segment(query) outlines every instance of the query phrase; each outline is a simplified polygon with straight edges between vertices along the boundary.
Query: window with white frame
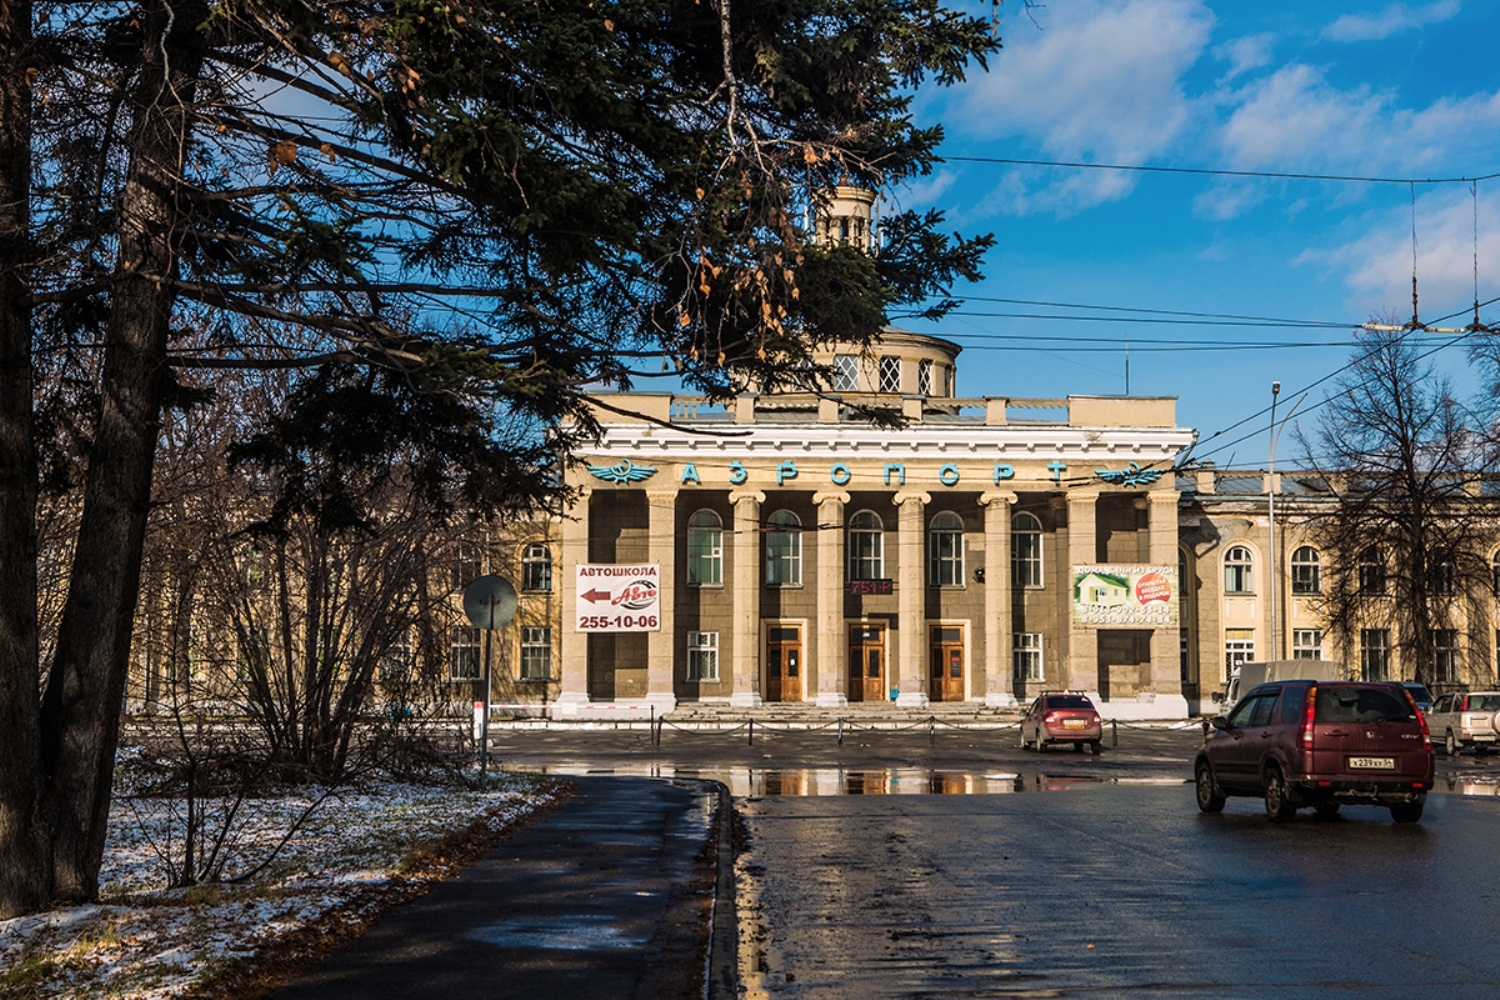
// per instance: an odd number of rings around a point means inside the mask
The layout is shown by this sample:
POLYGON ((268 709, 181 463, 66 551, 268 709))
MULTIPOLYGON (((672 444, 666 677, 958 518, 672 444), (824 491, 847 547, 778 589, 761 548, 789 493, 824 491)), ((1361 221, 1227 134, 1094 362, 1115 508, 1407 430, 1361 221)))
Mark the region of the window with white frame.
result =
POLYGON ((1255 660, 1255 638, 1253 629, 1230 628, 1225 630, 1225 655, 1226 677, 1243 663, 1255 660))
POLYGON ((1360 654, 1361 660, 1361 678, 1366 681, 1385 681, 1390 679, 1391 645, 1390 631, 1386 629, 1362 629, 1360 654))
POLYGON ((449 652, 449 661, 450 679, 454 681, 469 681, 481 679, 480 629, 468 626, 454 626, 450 629, 449 652))
POLYGON ((1041 521, 1034 515, 1023 511, 1013 517, 1011 533, 1012 582, 1015 587, 1036 589, 1043 586, 1043 539, 1041 521))
POLYGON ((921 359, 918 365, 918 394, 930 396, 933 392, 933 362, 929 359, 921 359))
POLYGON ((857 359, 854 355, 840 354, 833 357, 832 390, 838 392, 853 392, 858 390, 858 366, 857 359))
POLYGON ((873 512, 867 510, 856 513, 848 522, 848 565, 849 579, 859 581, 884 579, 883 552, 884 529, 881 519, 873 512))
POLYGON ((1253 557, 1249 547, 1242 545, 1233 545, 1226 551, 1224 559, 1224 589, 1227 594, 1248 594, 1254 592, 1253 569, 1253 557))
POLYGON ((477 544, 465 542, 457 546, 453 566, 452 589, 457 592, 461 592, 474 580, 483 574, 482 551, 477 544))
POLYGON ((1377 547, 1369 547, 1361 554, 1357 567, 1359 593, 1366 595, 1384 595, 1387 589, 1387 571, 1384 551, 1377 547))
POLYGON ((520 664, 520 679, 524 681, 546 681, 552 679, 552 630, 550 626, 522 626, 521 631, 520 664))
POLYGON ((687 680, 700 682, 715 681, 719 680, 719 632, 689 631, 687 635, 687 680))
POLYGON ((929 566, 929 584, 935 587, 951 587, 965 585, 965 559, 964 528, 962 520, 957 514, 950 511, 943 511, 934 515, 929 524, 928 546, 929 566))
POLYGON ((1435 562, 1430 573, 1430 593, 1434 596, 1441 596, 1448 597, 1455 596, 1457 592, 1457 570, 1455 562, 1450 559, 1440 559, 1435 562))
POLYGON ((718 514, 705 508, 696 512, 689 518, 687 534, 687 585, 692 586, 720 586, 723 581, 723 539, 722 522, 718 514))
POLYGON ((1443 684, 1456 683, 1459 677, 1459 647, 1458 631, 1454 629, 1438 629, 1433 631, 1434 643, 1433 682, 1443 684))
POLYGON ((1492 589, 1496 595, 1500 595, 1500 551, 1497 551, 1492 558, 1492 589))
POLYGON ((890 393, 899 393, 901 389, 901 359, 896 356, 882 356, 879 360, 879 388, 881 392, 890 393))
POLYGON ((1293 551, 1291 562, 1291 594, 1296 595, 1316 595, 1321 593, 1321 558, 1317 550, 1311 546, 1300 546, 1293 551))
POLYGON ((386 682, 403 682, 410 679, 412 656, 412 650, 407 637, 403 635, 384 651, 379 658, 377 668, 379 680, 386 682))
POLYGON ((241 578, 247 593, 262 593, 268 588, 270 567, 268 554, 262 547, 257 545, 247 548, 242 555, 240 565, 241 578))
POLYGON ((544 543, 538 542, 527 545, 522 554, 522 590, 532 592, 550 592, 552 588, 552 557, 550 547, 544 543))
POLYGON ((1323 629, 1294 629, 1292 633, 1292 659, 1297 660, 1323 660, 1323 629))
POLYGON ((764 537, 765 549, 764 584, 770 587, 800 586, 802 582, 801 570, 802 566, 801 539, 802 527, 799 517, 791 511, 780 510, 772 513, 767 521, 767 529, 764 537))
POLYGON ((1036 682, 1044 682, 1043 649, 1043 635, 1038 632, 1013 634, 1013 664, 1014 676, 1017 681, 1036 682))

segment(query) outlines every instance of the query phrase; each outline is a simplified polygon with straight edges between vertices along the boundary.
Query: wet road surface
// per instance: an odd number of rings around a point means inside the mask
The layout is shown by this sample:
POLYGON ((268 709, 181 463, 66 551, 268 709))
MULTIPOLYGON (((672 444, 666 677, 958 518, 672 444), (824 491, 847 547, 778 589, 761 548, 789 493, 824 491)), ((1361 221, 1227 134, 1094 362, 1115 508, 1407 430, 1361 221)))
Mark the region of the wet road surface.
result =
POLYGON ((1500 904, 1500 869, 1491 862, 1500 824, 1500 798, 1432 795, 1422 824, 1397 827, 1383 808, 1353 807, 1331 822, 1304 815, 1282 827, 1268 823, 1257 800, 1233 799, 1221 816, 1199 815, 1189 786, 1073 781, 1052 794, 753 796, 737 804, 749 842, 738 860, 742 979, 747 997, 1201 996, 1232 997, 1442 997, 1500 995, 1500 952, 1493 947, 1493 915, 1500 904))

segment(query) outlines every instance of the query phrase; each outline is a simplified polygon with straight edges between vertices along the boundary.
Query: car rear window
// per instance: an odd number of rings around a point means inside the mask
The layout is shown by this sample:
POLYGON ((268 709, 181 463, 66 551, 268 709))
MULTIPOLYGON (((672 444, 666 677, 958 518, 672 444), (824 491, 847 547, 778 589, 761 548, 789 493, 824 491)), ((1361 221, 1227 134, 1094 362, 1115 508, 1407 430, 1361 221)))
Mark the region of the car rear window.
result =
POLYGON ((1500 710, 1500 695, 1471 695, 1468 699, 1468 711, 1495 711, 1500 710))
POLYGON ((1376 723, 1390 721, 1406 721, 1415 719, 1410 703, 1404 698, 1399 698, 1391 691, 1378 688, 1338 687, 1319 687, 1316 696, 1315 721, 1321 723, 1376 723))
POLYGON ((1092 709, 1092 704, 1086 696, 1075 695, 1071 696, 1054 696, 1049 698, 1046 707, 1056 709, 1092 709))

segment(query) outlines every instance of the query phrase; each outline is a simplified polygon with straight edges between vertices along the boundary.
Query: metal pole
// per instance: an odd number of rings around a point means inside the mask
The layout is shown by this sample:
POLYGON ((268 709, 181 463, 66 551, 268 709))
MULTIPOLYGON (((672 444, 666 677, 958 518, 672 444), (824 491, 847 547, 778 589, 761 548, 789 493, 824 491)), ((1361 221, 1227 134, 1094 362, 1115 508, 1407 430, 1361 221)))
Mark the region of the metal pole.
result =
MULTIPOLYGON (((492 629, 485 629, 485 647, 483 679, 483 713, 481 721, 481 756, 480 787, 484 789, 486 781, 488 756, 488 734, 490 710, 491 666, 492 629)), ((491 615, 489 624, 493 624, 493 601, 491 601, 491 615)))
POLYGON ((1268 659, 1277 660, 1282 659, 1279 638, 1278 605, 1279 573, 1279 562, 1277 548, 1275 511, 1276 481, 1274 467, 1276 445, 1279 435, 1276 423, 1276 408, 1280 387, 1280 381, 1273 381, 1272 388, 1271 420, 1268 465, 1268 505, 1270 529, 1269 543, 1270 563, 1269 569, 1270 653, 1268 659))

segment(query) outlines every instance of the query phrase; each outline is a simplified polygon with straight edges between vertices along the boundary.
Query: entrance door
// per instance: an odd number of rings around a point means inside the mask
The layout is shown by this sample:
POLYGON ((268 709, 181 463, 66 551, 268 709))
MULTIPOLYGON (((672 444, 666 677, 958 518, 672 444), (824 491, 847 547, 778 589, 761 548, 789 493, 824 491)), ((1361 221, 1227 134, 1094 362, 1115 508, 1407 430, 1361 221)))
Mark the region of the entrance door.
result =
POLYGON ((885 627, 881 625, 857 625, 850 628, 849 671, 847 696, 850 701, 887 701, 884 652, 885 646, 885 627))
POLYGON ((931 627, 929 697, 934 701, 962 701, 966 698, 964 671, 963 627, 958 625, 939 625, 931 627))
POLYGON ((802 661, 802 642, 800 626, 778 626, 768 628, 767 659, 767 701, 801 701, 803 697, 801 669, 802 661))

